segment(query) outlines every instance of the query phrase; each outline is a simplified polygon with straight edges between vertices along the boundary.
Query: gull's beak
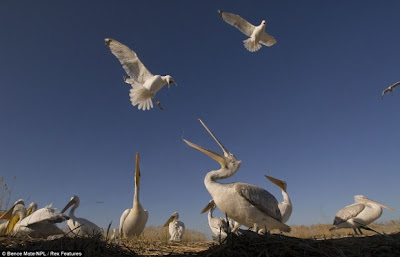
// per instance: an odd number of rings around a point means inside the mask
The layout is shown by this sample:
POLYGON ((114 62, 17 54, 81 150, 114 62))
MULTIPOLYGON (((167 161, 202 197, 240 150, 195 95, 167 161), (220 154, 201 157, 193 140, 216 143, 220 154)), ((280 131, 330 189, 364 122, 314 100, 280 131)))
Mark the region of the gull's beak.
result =
POLYGON ((136 153, 136 159, 135 174, 135 182, 136 186, 138 186, 140 182, 140 178, 141 174, 140 173, 139 162, 140 160, 139 153, 136 153))
POLYGON ((207 205, 201 212, 202 213, 204 213, 210 209, 215 206, 215 205, 214 201, 210 201, 207 205))
POLYGON ((368 199, 363 200, 368 203, 368 202, 379 205, 380 206, 383 208, 393 211, 394 209, 378 202, 368 199))
POLYGON ((174 81, 170 81, 172 82, 168 81, 168 89, 169 89, 172 83, 176 85, 177 86, 179 85, 174 81))
POLYGON ((265 175, 266 178, 279 187, 284 191, 286 191, 286 189, 284 181, 271 177, 272 176, 265 175))
POLYGON ((174 216, 171 216, 163 226, 163 227, 167 227, 169 224, 170 223, 174 220, 174 216))
POLYGON ((20 217, 19 213, 16 213, 13 217, 9 222, 6 228, 6 230, 4 235, 8 235, 14 228, 16 224, 20 219, 20 217))
POLYGON ((75 204, 75 200, 73 199, 71 199, 66 206, 62 209, 61 213, 63 213, 70 207, 75 204))

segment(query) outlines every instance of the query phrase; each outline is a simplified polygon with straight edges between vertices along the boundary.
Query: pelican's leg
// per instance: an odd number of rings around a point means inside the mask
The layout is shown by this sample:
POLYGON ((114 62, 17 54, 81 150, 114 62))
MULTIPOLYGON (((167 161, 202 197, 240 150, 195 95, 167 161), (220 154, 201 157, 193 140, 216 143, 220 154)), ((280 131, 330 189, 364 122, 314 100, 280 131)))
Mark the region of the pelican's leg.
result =
POLYGON ((238 234, 238 230, 241 225, 242 224, 240 224, 237 222, 235 222, 235 226, 234 227, 231 231, 231 232, 236 234, 237 235, 238 234))
POLYGON ((362 235, 363 235, 363 233, 361 229, 362 228, 358 228, 359 233, 362 235))
POLYGON ((356 229, 357 228, 353 228, 353 229, 355 233, 355 235, 358 235, 358 233, 356 229))
POLYGON ((160 103, 155 96, 153 97, 157 105, 160 109, 160 110, 164 110, 164 109, 161 105, 160 103))

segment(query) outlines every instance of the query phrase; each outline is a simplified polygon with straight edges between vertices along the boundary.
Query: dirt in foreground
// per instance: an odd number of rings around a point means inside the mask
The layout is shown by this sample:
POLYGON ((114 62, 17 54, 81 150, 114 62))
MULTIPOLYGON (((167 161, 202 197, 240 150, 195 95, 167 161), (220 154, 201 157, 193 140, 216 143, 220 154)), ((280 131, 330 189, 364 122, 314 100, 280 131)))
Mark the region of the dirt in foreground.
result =
POLYGON ((225 243, 221 244, 210 242, 189 242, 177 243, 155 242, 138 241, 131 246, 122 243, 121 245, 109 244, 102 240, 90 238, 72 238, 64 237, 52 240, 24 239, 18 238, 0 237, 0 251, 5 250, 16 250, 55 251, 68 250, 72 251, 83 250, 86 257, 93 256, 204 256, 214 256, 218 257, 229 256, 267 256, 271 257, 278 256, 307 256, 309 257, 320 256, 332 257, 385 256, 389 257, 400 256, 400 233, 395 234, 367 236, 363 237, 351 237, 332 239, 303 239, 281 235, 269 235, 261 236, 254 234, 250 234, 239 236, 231 235, 225 243))

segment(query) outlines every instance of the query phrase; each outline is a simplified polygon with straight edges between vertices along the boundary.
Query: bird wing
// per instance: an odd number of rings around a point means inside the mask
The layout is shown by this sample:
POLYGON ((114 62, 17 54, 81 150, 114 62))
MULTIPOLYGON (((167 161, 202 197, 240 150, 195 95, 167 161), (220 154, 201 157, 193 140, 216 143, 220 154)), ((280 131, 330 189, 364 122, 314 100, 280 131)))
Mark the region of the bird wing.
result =
POLYGON ((259 42, 266 46, 270 47, 271 46, 277 43, 277 42, 274 37, 273 37, 266 33, 262 33, 260 39, 260 41, 259 42))
POLYGON ((334 220, 333 225, 337 225, 347 221, 352 218, 356 217, 365 207, 365 204, 361 203, 355 203, 345 207, 337 212, 334 220))
POLYGON ((400 84, 400 81, 397 82, 390 86, 391 87, 393 88, 400 84))
POLYGON ((254 30, 255 26, 250 23, 238 15, 231 13, 225 12, 218 10, 218 12, 221 17, 224 21, 240 30, 241 32, 250 37, 252 34, 254 30))
POLYGON ((384 91, 383 89, 382 96, 382 100, 384 96, 384 95, 390 91, 390 86, 388 89, 387 87, 384 91))
POLYGON ((138 84, 143 85, 146 80, 153 76, 153 75, 144 65, 140 60, 135 52, 128 47, 121 43, 115 40, 110 38, 106 38, 105 41, 110 50, 116 57, 120 62, 127 74, 138 84))
POLYGON ((250 203, 255 206, 255 207, 269 216, 278 220, 281 221, 281 215, 280 211, 278 207, 278 202, 276 198, 270 193, 264 189, 255 186, 250 184, 242 183, 235 183, 234 187, 239 194, 243 197, 250 203))
POLYGON ((68 216, 66 216, 60 212, 50 206, 46 206, 46 207, 40 209, 34 212, 33 213, 22 220, 21 219, 20 225, 28 227, 34 224, 40 223, 44 223, 51 224, 63 222, 66 218, 68 216))
POLYGON ((119 234, 121 238, 123 237, 122 232, 123 225, 126 218, 129 214, 131 210, 132 209, 126 209, 122 214, 120 218, 119 234))

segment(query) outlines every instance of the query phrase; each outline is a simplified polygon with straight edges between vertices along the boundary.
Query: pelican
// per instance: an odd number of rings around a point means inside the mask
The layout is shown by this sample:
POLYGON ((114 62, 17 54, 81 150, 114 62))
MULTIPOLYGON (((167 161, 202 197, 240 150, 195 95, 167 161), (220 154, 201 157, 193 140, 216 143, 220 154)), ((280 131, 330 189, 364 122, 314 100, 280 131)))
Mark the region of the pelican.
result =
POLYGON ((153 107, 152 99, 153 97, 160 109, 163 110, 160 103, 156 98, 155 95, 164 85, 168 84, 169 89, 172 82, 177 85, 172 76, 168 75, 164 76, 154 75, 148 70, 140 60, 135 52, 121 43, 111 38, 106 38, 105 42, 109 49, 116 57, 119 60, 125 71, 130 77, 123 80, 127 83, 131 84, 132 88, 130 91, 130 99, 133 106, 138 105, 138 109, 149 110, 153 107))
MULTIPOLYGON (((4 213, 1 214, 0 219, 2 220, 6 220, 6 221, 0 224, 0 236, 2 236, 6 234, 6 231, 11 220, 13 216, 12 213, 15 207, 20 208, 23 210, 24 210, 24 203, 23 199, 18 199, 9 210, 4 213)), ((7 235, 9 232, 11 231, 7 231, 7 235)))
POLYGON ((81 236, 97 236, 102 234, 102 231, 97 225, 90 221, 86 219, 82 218, 77 218, 75 215, 75 210, 79 207, 80 201, 79 197, 75 194, 60 213, 64 213, 67 209, 73 205, 74 205, 70 211, 69 214, 69 219, 67 222, 67 224, 70 230, 73 234, 81 236))
POLYGON ((252 52, 256 52, 261 48, 261 44, 269 47, 277 43, 274 37, 271 36, 265 32, 266 21, 262 20, 260 25, 255 26, 244 19, 238 15, 218 10, 218 12, 222 19, 229 24, 235 27, 250 38, 243 41, 245 47, 248 51, 252 52))
POLYGON ((291 215, 293 207, 290 199, 289 196, 286 191, 287 185, 287 183, 285 181, 274 178, 270 176, 265 175, 266 178, 276 185, 281 188, 282 191, 283 201, 278 204, 278 207, 280 211, 282 218, 282 222, 285 223, 288 221, 291 215))
POLYGON ((240 167, 241 161, 235 158, 235 156, 226 149, 200 119, 198 119, 208 132, 214 139, 223 151, 223 156, 219 154, 209 150, 183 139, 189 146, 205 154, 216 161, 221 165, 220 169, 208 172, 204 180, 205 186, 220 210, 236 222, 235 226, 232 232, 236 233, 241 224, 252 228, 260 233, 264 229, 272 230, 273 229, 279 229, 282 231, 289 232, 291 228, 283 223, 280 211, 278 207, 278 202, 274 196, 267 191, 259 187, 249 184, 237 182, 226 184, 220 184, 217 180, 228 178, 235 174, 240 167))
POLYGON ((213 217, 213 211, 215 210, 216 206, 214 200, 210 200, 208 204, 201 212, 201 213, 205 213, 208 209, 209 210, 208 217, 208 221, 210 228, 216 239, 218 239, 222 240, 227 237, 227 234, 234 228, 235 222, 231 219, 227 217, 227 219, 223 218, 213 217))
POLYGON ((178 212, 174 212, 164 225, 163 227, 165 227, 169 226, 169 231, 170 237, 171 235, 170 241, 182 241, 183 235, 185 230, 185 226, 183 222, 182 221, 178 221, 179 217, 179 216, 178 212))
POLYGON ((394 210, 394 209, 382 204, 375 201, 371 200, 366 197, 362 195, 355 195, 354 197, 355 203, 345 207, 337 212, 333 223, 333 227, 329 228, 332 230, 343 228, 353 228, 355 234, 358 234, 356 228, 357 228, 361 235, 362 233, 361 228, 371 223, 377 219, 382 215, 382 207, 390 210, 394 210))
POLYGON ((389 92, 393 92, 394 88, 398 85, 400 84, 400 81, 399 81, 395 83, 390 86, 384 90, 383 89, 382 96, 382 100, 384 96, 384 95, 389 92))
POLYGON ((37 204, 35 202, 31 202, 29 206, 28 207, 27 211, 26 212, 26 216, 28 216, 35 212, 37 209, 37 204))
POLYGON ((139 165, 139 153, 136 153, 136 157, 135 180, 135 190, 133 200, 133 205, 132 209, 126 209, 122 214, 120 220, 119 235, 123 238, 131 237, 140 235, 143 231, 147 222, 148 218, 148 211, 143 209, 142 205, 140 204, 139 197, 140 181, 141 175, 139 165))
MULTIPOLYGON (((12 218, 10 222, 7 227, 5 234, 16 236, 27 236, 35 238, 46 238, 52 235, 58 235, 63 234, 62 230, 55 225, 55 223, 59 223, 69 218, 58 211, 50 205, 35 211, 32 214, 32 212, 28 215, 23 202, 19 202, 12 207, 9 212, 12 213, 12 218)), ((35 206, 35 204, 31 206, 35 206)))

